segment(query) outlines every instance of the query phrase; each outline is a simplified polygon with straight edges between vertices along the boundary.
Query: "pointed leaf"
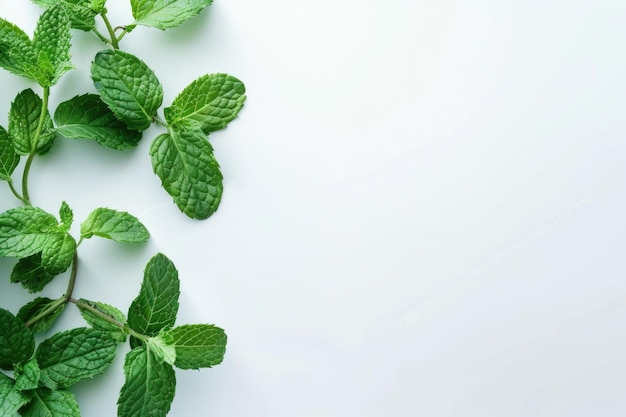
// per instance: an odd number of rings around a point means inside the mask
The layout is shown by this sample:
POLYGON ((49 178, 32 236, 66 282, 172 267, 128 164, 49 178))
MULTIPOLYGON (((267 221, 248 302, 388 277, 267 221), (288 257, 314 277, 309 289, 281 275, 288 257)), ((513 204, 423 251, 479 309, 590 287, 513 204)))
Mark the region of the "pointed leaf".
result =
POLYGON ((37 362, 34 358, 22 365, 18 364, 15 368, 14 375, 15 381, 15 388, 21 391, 37 389, 40 375, 40 370, 37 362))
POLYGON ((33 355, 35 341, 31 330, 19 319, 7 310, 0 308, 0 368, 5 369, 11 369, 13 365, 27 361, 33 355))
POLYGON ((4 180, 11 181, 11 175, 19 163, 20 157, 15 151, 12 143, 6 130, 0 126, 0 180, 4 180))
POLYGON ((47 112, 45 116, 43 125, 38 138, 37 137, 38 127, 43 104, 41 99, 32 89, 27 89, 20 92, 11 106, 9 116, 9 136, 11 137, 15 151, 20 155, 28 155, 35 151, 40 155, 47 153, 50 149, 56 136, 52 120, 47 112))
POLYGON ((149 233, 143 224, 135 217, 128 213, 107 208, 98 208, 90 213, 86 220, 81 225, 81 237, 90 239, 93 235, 114 240, 114 241, 132 243, 141 243, 146 241, 149 237, 149 233))
POLYGON ((18 415, 17 412, 22 406, 28 402, 28 398, 24 395, 16 388, 12 379, 0 372, 0 416, 7 417, 13 417, 18 415))
POLYGON ((73 68, 71 61, 70 48, 71 35, 70 30, 71 26, 70 21, 64 9, 61 5, 56 5, 46 10, 41 16, 37 24, 33 37, 32 45, 38 58, 38 68, 45 71, 45 78, 38 78, 37 80, 41 86, 52 86, 59 80, 64 73, 73 68))
POLYGON ((34 391, 30 402, 20 410, 21 417, 80 417, 80 412, 75 398, 73 394, 67 391, 59 391, 42 388, 34 391))
POLYGON ((180 132, 176 131, 158 136, 151 145, 150 153, 153 169, 157 176, 161 179, 163 187, 173 197, 174 201, 181 211, 191 218, 200 219, 206 219, 217 210, 223 192, 222 175, 212 152, 212 148, 202 131, 198 130, 180 132))
POLYGON ((68 204, 64 201, 63 201, 60 209, 59 214, 62 224, 62 229, 67 232, 70 229, 73 222, 73 213, 71 209, 68 204))
POLYGON ((46 297, 38 297, 21 308, 16 316, 25 323, 26 323, 34 319, 43 312, 47 311, 46 315, 30 324, 30 328, 33 333, 45 332, 50 329, 56 320, 63 311, 66 304, 46 297))
POLYGON ((225 352, 227 339, 226 335, 222 329, 213 325, 203 324, 197 324, 193 325, 186 325, 175 327, 163 333, 160 337, 166 345, 173 346, 176 352, 175 366, 182 369, 196 369, 204 367, 212 367, 222 362, 225 352))
POLYGON ((51 8, 57 4, 61 4, 65 8, 71 23, 71 28, 87 31, 93 30, 95 26, 95 17, 101 9, 97 9, 93 8, 92 0, 31 0, 40 6, 47 8, 51 8))
POLYGON ((26 61, 30 61, 32 65, 36 65, 36 55, 32 46, 32 43, 28 35, 22 31, 19 27, 9 22, 4 19, 0 18, 0 66, 7 70, 19 76, 30 77, 23 64, 26 61))
POLYGON ((212 3, 212 0, 131 0, 133 17, 137 20, 131 25, 129 25, 131 29, 138 25, 154 27, 164 30, 178 26, 188 19, 200 13, 204 8, 212 3))
POLYGON ((109 336, 118 342, 124 342, 126 339, 126 334, 122 331, 120 327, 103 318, 103 316, 107 316, 112 319, 121 324, 126 323, 126 318, 122 312, 116 308, 105 303, 89 301, 90 300, 81 299, 80 301, 88 306, 88 308, 78 304, 78 307, 82 316, 93 328, 101 330, 109 334, 109 336))
POLYGON ((20 283, 25 289, 31 293, 39 292, 50 282, 54 279, 55 275, 45 270, 42 264, 41 257, 41 252, 18 260, 11 273, 10 279, 12 283, 20 283))

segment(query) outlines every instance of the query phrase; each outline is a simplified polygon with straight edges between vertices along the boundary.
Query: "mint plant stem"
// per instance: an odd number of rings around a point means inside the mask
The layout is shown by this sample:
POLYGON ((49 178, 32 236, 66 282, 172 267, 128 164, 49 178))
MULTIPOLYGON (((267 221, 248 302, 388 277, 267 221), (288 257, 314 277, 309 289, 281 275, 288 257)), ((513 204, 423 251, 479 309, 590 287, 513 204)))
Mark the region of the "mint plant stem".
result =
POLYGON ((50 87, 43 87, 43 102, 41 108, 40 116, 32 144, 30 154, 29 154, 25 164, 22 180, 22 187, 23 197, 21 200, 27 205, 31 205, 30 197, 29 195, 28 180, 31 167, 34 159, 37 153, 37 150, 46 115, 48 114, 48 104, 50 92, 50 87))
POLYGON ((110 37, 110 42, 114 49, 119 49, 119 44, 118 39, 112 26, 107 16, 106 11, 107 10, 103 10, 100 14, 106 27, 110 37))

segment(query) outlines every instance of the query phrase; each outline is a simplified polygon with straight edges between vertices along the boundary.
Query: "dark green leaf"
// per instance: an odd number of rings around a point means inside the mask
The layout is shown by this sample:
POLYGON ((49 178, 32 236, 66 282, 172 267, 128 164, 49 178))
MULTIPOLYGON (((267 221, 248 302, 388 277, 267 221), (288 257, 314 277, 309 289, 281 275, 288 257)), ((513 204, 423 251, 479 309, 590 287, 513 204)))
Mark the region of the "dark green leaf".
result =
POLYGON ((128 213, 106 208, 98 208, 90 213, 86 220, 81 225, 81 237, 90 239, 93 235, 114 240, 114 241, 132 243, 141 243, 146 241, 149 237, 149 233, 143 224, 135 217, 128 213))
MULTIPOLYGON (((55 275, 45 270, 41 261, 41 252, 18 260, 13 269, 10 277, 11 283, 19 283, 27 290, 31 293, 39 292, 50 282, 54 279, 55 275)), ((39 331, 33 329, 34 332, 39 331)))
POLYGON ((12 143, 6 130, 0 126, 0 180, 5 180, 9 181, 11 179, 11 175, 17 166, 19 162, 20 157, 15 151, 12 143))
POLYGON ((38 386, 40 375, 40 370, 37 362, 34 358, 22 365, 16 365, 14 374, 15 382, 15 388, 21 391, 32 390, 37 388, 38 386))
POLYGON ((27 89, 20 92, 11 106, 9 116, 9 136, 11 137, 15 151, 20 155, 29 155, 34 151, 39 155, 47 153, 50 149, 56 136, 52 120, 46 110, 43 126, 38 137, 38 127, 42 109, 42 100, 32 89, 27 89))
POLYGON ((165 332, 160 336, 166 345, 175 347, 176 357, 175 366, 182 369, 195 369, 214 366, 222 362, 226 348, 227 336, 221 328, 206 324, 196 324, 194 325, 185 325, 173 328, 165 332))
POLYGON ((132 24, 128 26, 130 30, 137 25, 141 25, 159 28, 163 30, 178 26, 188 19, 196 15, 206 7, 212 3, 212 0, 131 0, 133 17, 137 20, 132 24))
POLYGON ((80 417, 80 412, 75 398, 73 394, 67 391, 60 391, 41 388, 33 391, 31 401, 19 411, 22 417, 80 417))
POLYGON ((109 336, 118 342, 124 342, 126 339, 126 335, 122 330, 120 326, 126 323, 126 318, 122 312, 116 308, 107 304, 99 302, 94 302, 83 299, 79 300, 89 307, 84 307, 79 304, 78 307, 83 318, 94 328, 107 332, 109 336), (105 316, 117 322, 119 324, 114 324, 102 316, 105 316))
POLYGON ((19 391, 14 385, 14 380, 0 372, 0 416, 5 417, 13 417, 18 415, 17 412, 22 406, 28 402, 28 398, 19 391))
POLYGON ((46 297, 38 297, 21 308, 16 316, 25 323, 29 322, 44 312, 48 312, 45 316, 33 322, 30 326, 31 331, 34 333, 44 332, 50 329, 56 320, 63 311, 66 304, 46 297))
POLYGON ((22 363, 28 360, 33 355, 35 341, 31 330, 19 319, 7 310, 0 308, 0 368, 5 369, 10 369, 16 364, 22 363))

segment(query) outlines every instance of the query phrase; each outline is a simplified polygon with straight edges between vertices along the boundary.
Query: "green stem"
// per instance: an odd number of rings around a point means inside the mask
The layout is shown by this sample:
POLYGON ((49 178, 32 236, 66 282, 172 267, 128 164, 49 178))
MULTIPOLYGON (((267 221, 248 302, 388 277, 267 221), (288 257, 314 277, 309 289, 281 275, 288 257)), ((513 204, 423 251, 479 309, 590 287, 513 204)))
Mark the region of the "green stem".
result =
POLYGON ((110 44, 111 42, 108 38, 101 33, 95 28, 94 29, 93 27, 92 32, 94 32, 101 41, 107 44, 110 44))
POLYGON ((26 203, 25 199, 21 196, 15 188, 15 187, 12 180, 9 180, 8 183, 10 189, 14 196, 21 201, 26 204, 26 203))
POLYGON ((88 311, 109 323, 119 328, 126 333, 136 338, 144 341, 148 339, 148 336, 142 334, 135 331, 129 327, 112 316, 101 310, 96 306, 86 301, 72 298, 71 297, 68 301, 74 304, 78 307, 84 310, 88 311))
POLYGON ((119 49, 119 43, 116 35, 115 34, 114 30, 106 14, 106 11, 103 10, 100 14, 104 22, 108 32, 110 39, 111 45, 112 45, 114 49, 119 49))
POLYGON ((31 167, 34 159, 37 153, 39 142, 48 111, 48 104, 50 92, 50 87, 46 86, 43 90, 43 100, 39 120, 31 145, 30 153, 26 161, 22 179, 22 186, 23 198, 21 199, 26 205, 31 205, 28 187, 28 180, 31 167))

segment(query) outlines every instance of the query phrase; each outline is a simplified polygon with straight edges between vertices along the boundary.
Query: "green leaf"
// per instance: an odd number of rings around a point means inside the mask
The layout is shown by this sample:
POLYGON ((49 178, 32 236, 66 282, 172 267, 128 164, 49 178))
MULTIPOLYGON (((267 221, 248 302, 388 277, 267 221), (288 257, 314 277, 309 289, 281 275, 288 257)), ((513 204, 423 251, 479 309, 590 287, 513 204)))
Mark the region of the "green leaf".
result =
POLYGON ((35 359, 31 359, 23 365, 17 365, 14 372, 15 384, 16 389, 23 391, 36 389, 38 386, 40 375, 40 370, 37 362, 35 359))
POLYGON ((212 149, 203 132, 199 130, 175 131, 158 136, 151 145, 150 154, 154 172, 160 179, 165 190, 173 197, 174 201, 181 211, 191 218, 200 219, 206 219, 217 210, 223 192, 222 176, 217 162, 213 154, 212 149))
POLYGON ((175 394, 176 378, 172 366, 162 361, 157 360, 152 352, 144 347, 139 347, 130 351, 126 356, 124 367, 125 379, 118 401, 118 417, 165 417, 169 410, 175 394))
POLYGON ((7 310, 0 308, 0 368, 5 369, 11 369, 13 365, 27 361, 33 355, 35 341, 31 330, 19 319, 7 310))
POLYGON ((26 323, 34 319, 44 311, 49 311, 46 315, 40 319, 37 320, 30 325, 30 328, 33 333, 36 333, 48 331, 65 308, 66 303, 59 303, 59 300, 55 300, 45 297, 38 297, 25 305, 19 310, 17 317, 25 323, 26 323), (52 308, 52 312, 48 310, 52 308))
POLYGON ((68 138, 75 139, 94 139, 101 145, 112 149, 121 150, 135 147, 141 138, 141 132, 129 129, 127 125, 119 120, 97 94, 86 94, 81 96, 77 96, 60 104, 54 114, 54 119, 57 125, 57 132, 68 138))
POLYGON ((194 325, 185 325, 173 328, 163 333, 160 337, 166 345, 173 346, 176 352, 175 359, 175 366, 182 369, 195 369, 214 366, 222 362, 225 353, 227 337, 222 329, 213 325, 203 324, 196 324, 194 325))
POLYGON ((43 125, 38 138, 38 126, 43 104, 42 100, 32 89, 26 89, 19 93, 11 106, 9 116, 9 136, 11 137, 15 151, 20 155, 30 155, 33 151, 40 155, 47 153, 50 149, 56 136, 52 120, 46 110, 43 125))
POLYGON ((0 18, 0 66, 8 71, 20 76, 31 77, 24 66, 24 62, 30 62, 32 66, 36 66, 36 55, 32 46, 32 42, 27 34, 23 32, 20 28, 12 23, 0 18))
POLYGON ((163 95, 162 87, 152 70, 142 61, 133 55, 117 50, 104 50, 97 53, 91 68, 92 79, 103 100, 118 118, 124 122, 130 128, 136 130, 146 130, 150 125, 153 117, 162 103, 163 95))
POLYGON ((56 275, 61 273, 68 269, 72 262, 76 251, 76 242, 73 237, 59 229, 57 233, 51 234, 50 238, 46 245, 45 245, 41 254, 42 265, 45 271, 51 274, 56 275))
POLYGON ((105 303, 89 301, 90 300, 81 299, 80 301, 88 306, 87 308, 78 303, 78 307, 82 316, 93 328, 101 330, 108 333, 110 337, 119 342, 124 342, 126 339, 126 335, 118 325, 114 324, 101 316, 105 315, 121 324, 126 323, 126 318, 122 312, 116 308, 105 303))
POLYGON ((45 270, 42 264, 41 257, 41 252, 18 260, 11 273, 10 279, 12 283, 20 283, 25 289, 31 293, 39 292, 50 282, 54 279, 55 275, 45 270))
MULTIPOLYGON (((65 8, 71 23, 71 28, 87 31, 93 30, 95 26, 95 17, 102 7, 99 9, 95 8, 93 2, 90 0, 31 0, 40 6, 47 8, 51 8, 57 4, 61 4, 65 8)), ((102 6, 105 4, 102 1, 102 6)))
POLYGON ((60 209, 59 214, 62 224, 62 229, 67 232, 71 227, 73 220, 73 213, 71 209, 68 204, 64 201, 63 201, 60 209))
POLYGON ((246 98, 244 84, 236 78, 227 74, 212 74, 202 76, 194 81, 181 92, 173 102, 171 106, 165 109, 165 118, 170 125, 176 126, 184 122, 191 121, 197 123, 205 134, 224 128, 232 120, 236 117, 246 98))
POLYGON ((38 68, 45 73, 44 77, 36 78, 41 86, 48 87, 56 84, 63 74, 73 68, 71 61, 70 48, 71 35, 70 30, 71 26, 70 21, 64 9, 61 5, 56 5, 46 10, 41 16, 37 24, 33 37, 32 45, 37 55, 38 68))
POLYGON ((110 366, 115 356, 117 344, 106 332, 91 328, 78 328, 58 333, 43 341, 38 347, 35 355, 41 370, 41 382, 50 389, 66 388, 85 378, 90 378, 103 372, 110 366))
POLYGON ((0 180, 4 180, 11 181, 11 175, 19 163, 20 157, 15 151, 11 140, 6 130, 0 126, 0 180))
POLYGON ((50 214, 38 208, 30 206, 25 206, 8 210, 0 214, 0 256, 15 257, 25 257, 33 255, 42 251, 48 244, 50 240, 50 234, 55 233, 58 225, 56 218, 50 214))
POLYGON ((93 235, 106 238, 119 242, 136 243, 146 242, 149 237, 149 232, 141 222, 135 217, 128 213, 107 208, 98 208, 91 212, 87 218, 81 225, 81 237, 90 239, 93 235))
POLYGON ((157 336, 158 337, 151 337, 146 340, 146 345, 148 350, 152 352, 157 360, 166 363, 170 365, 174 365, 176 358, 176 351, 175 347, 167 344, 161 337, 157 336))
POLYGON ((32 394, 32 400, 24 407, 20 411, 21 417, 80 417, 80 412, 75 398, 73 394, 67 391, 50 390, 43 388, 35 390, 32 394))
POLYGON ((145 269, 143 281, 139 294, 130 305, 128 315, 128 324, 130 328, 141 334, 149 336, 156 336, 161 330, 170 328, 174 325, 178 311, 179 283, 178 273, 173 263, 164 255, 159 253, 150 259, 145 269))
POLYGON ((14 385, 14 380, 0 372, 0 416, 7 417, 14 417, 18 416, 17 412, 22 406, 28 402, 28 398, 19 391, 14 385))
POLYGON ((138 25, 154 27, 164 30, 178 26, 188 19, 200 13, 204 8, 212 3, 212 0, 131 0, 132 12, 136 21, 128 28, 131 29, 138 25))

